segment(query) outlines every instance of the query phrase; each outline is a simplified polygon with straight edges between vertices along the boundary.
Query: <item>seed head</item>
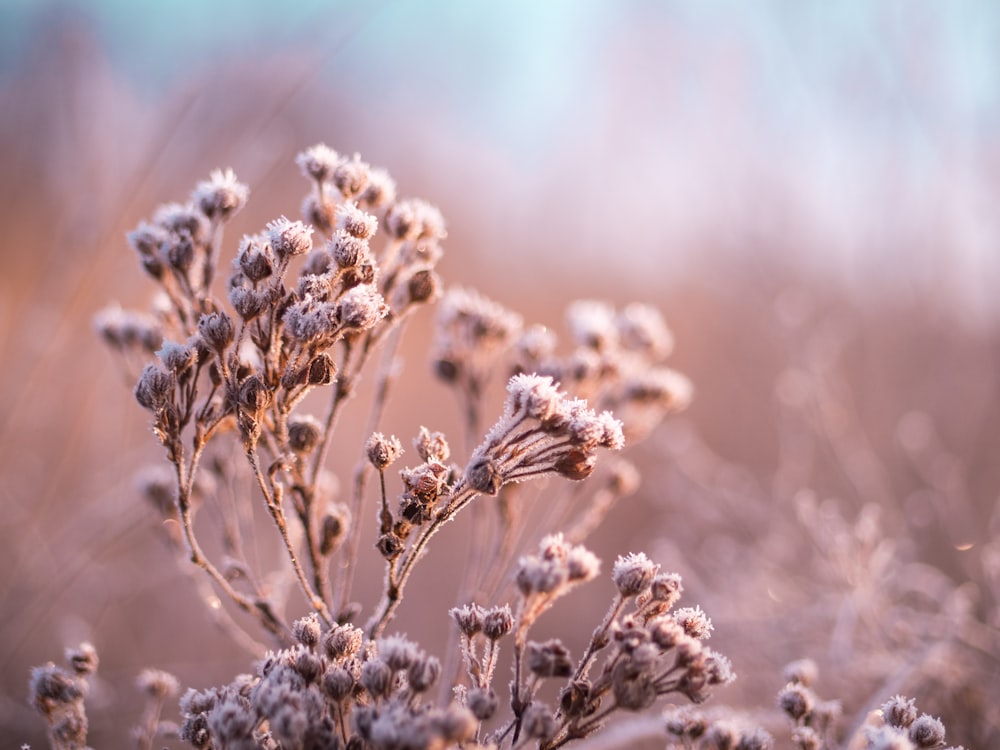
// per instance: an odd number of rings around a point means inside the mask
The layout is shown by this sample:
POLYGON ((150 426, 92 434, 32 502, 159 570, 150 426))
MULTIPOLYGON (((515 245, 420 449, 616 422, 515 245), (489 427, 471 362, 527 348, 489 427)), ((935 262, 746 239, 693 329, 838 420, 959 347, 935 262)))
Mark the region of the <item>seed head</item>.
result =
POLYGON ((672 333, 666 325, 660 312, 651 306, 639 303, 628 304, 617 316, 616 320, 620 342, 624 348, 646 354, 652 359, 660 360, 668 356, 672 350, 674 342, 672 333))
POLYGON ((470 487, 486 495, 496 495, 503 483, 498 464, 490 456, 481 455, 471 463, 466 470, 465 478, 470 487))
POLYGON ((243 320, 250 321, 262 314, 270 304, 271 298, 269 292, 265 290, 260 290, 241 285, 233 285, 229 291, 229 300, 235 310, 243 320))
POLYGON ((483 625, 484 611, 477 605, 473 603, 450 609, 449 613, 458 626, 461 632, 466 636, 471 637, 482 631, 483 625))
POLYGON ((165 368, 177 377, 189 371, 195 364, 198 358, 197 347, 190 343, 184 344, 169 341, 164 343, 160 350, 156 353, 165 368))
POLYGON ((330 256, 340 269, 353 268, 370 256, 369 246, 366 240, 353 235, 342 229, 336 232, 327 247, 330 256))
POLYGON ((323 646, 328 657, 333 660, 347 659, 356 655, 361 648, 363 641, 363 630, 351 625, 340 625, 332 628, 323 636, 323 646))
POLYGON ((881 708, 884 720, 888 725, 902 729, 908 729, 918 717, 918 712, 914 699, 908 699, 900 695, 896 695, 889 699, 881 708))
POLYGON ((558 725, 549 707, 541 703, 533 702, 524 712, 522 723, 522 729, 528 737, 541 740, 550 739, 558 729, 558 725))
POLYGON ((394 436, 387 437, 380 432, 376 432, 371 435, 366 443, 365 449, 369 462, 377 469, 382 471, 398 459, 403 452, 401 442, 394 436))
POLYGON ((250 414, 259 414, 270 405, 272 398, 271 391, 260 376, 255 374, 248 377, 240 384, 238 398, 240 406, 250 414))
POLYGON ((315 647, 319 642, 321 631, 318 616, 315 612, 310 614, 293 622, 292 632, 295 639, 301 644, 309 648, 315 647))
POLYGON ((801 720, 811 713, 816 703, 816 697, 812 690, 799 683, 789 683, 779 692, 777 701, 779 708, 795 721, 801 720))
POLYGON ((172 399, 175 382, 173 374, 154 364, 149 364, 144 368, 134 391, 135 398, 141 406, 151 411, 157 411, 162 408, 172 399))
POLYGON ((799 683, 807 687, 813 686, 818 676, 818 665, 811 659, 805 658, 793 661, 786 665, 783 671, 783 675, 786 681, 790 682, 799 683))
POLYGON ((169 203, 160 206, 154 214, 153 222, 167 231, 168 235, 172 234, 180 236, 185 236, 195 243, 201 242, 206 232, 206 224, 203 214, 192 204, 169 203))
POLYGON ((321 555, 328 556, 332 553, 348 528, 350 523, 350 513, 345 505, 339 503, 330 505, 322 517, 320 528, 320 539, 319 550, 321 555))
POLYGON ((616 345, 618 338, 618 330, 615 324, 615 312, 611 306, 603 302, 584 300, 574 302, 567 308, 566 315, 570 330, 576 342, 583 346, 597 350, 603 351, 616 345))
POLYGON ((233 170, 228 168, 224 170, 218 169, 212 171, 208 181, 199 182, 192 196, 192 201, 205 216, 211 220, 227 221, 245 205, 249 196, 249 190, 247 186, 239 182, 233 170))
POLYGON ((407 668, 407 682, 416 693, 424 693, 433 686, 439 678, 442 670, 441 662, 435 657, 426 655, 421 652, 418 656, 407 668))
POLYGON ((301 455, 309 454, 320 441, 322 428, 318 420, 312 416, 304 415, 290 417, 288 425, 289 445, 294 452, 301 455))
POLYGON ((168 231, 158 224, 150 224, 144 221, 136 228, 126 235, 129 243, 144 262, 148 259, 158 258, 160 246, 167 240, 168 231))
POLYGON ((321 687, 325 695, 333 702, 338 702, 349 696, 354 688, 355 682, 354 678, 348 670, 338 665, 332 665, 327 668, 321 680, 321 687))
POLYGON ((926 714, 922 714, 910 725, 908 735, 915 746, 921 750, 930 750, 944 745, 945 739, 945 728, 941 720, 926 714))
POLYGON ((341 193, 345 200, 355 200, 364 190, 368 183, 370 167, 367 163, 361 161, 357 153, 350 159, 342 157, 336 165, 332 178, 333 183, 341 193))
POLYGON ((273 252, 265 237, 258 235, 244 236, 240 244, 236 264, 250 282, 260 282, 273 274, 274 264, 273 252))
POLYGON ((359 681, 374 699, 387 698, 392 688, 393 670, 382 659, 370 659, 363 664, 359 681))
POLYGON ((343 294, 337 303, 337 318, 346 329, 363 330, 370 328, 387 315, 388 309, 382 297, 373 286, 366 284, 361 284, 350 289, 343 294))
POLYGON ((325 235, 329 235, 332 230, 335 204, 327 198, 322 198, 311 192, 303 200, 301 207, 301 214, 306 221, 325 235))
POLYGON ((430 432, 426 427, 421 426, 419 433, 414 442, 415 449, 423 461, 430 462, 445 463, 450 456, 450 449, 445 435, 440 432, 430 432))
POLYGON ((337 229, 344 232, 348 235, 361 240, 367 240, 377 231, 378 223, 376 217, 363 211, 354 203, 349 202, 339 205, 336 211, 336 225, 337 229))
POLYGON ((791 735, 793 743, 800 750, 821 750, 822 746, 822 740, 820 736, 813 727, 806 726, 798 726, 793 730, 791 735))
POLYGON ((359 200, 374 208, 396 200, 396 184, 389 174, 384 169, 372 168, 368 174, 368 182, 364 190, 360 195, 359 200))
POLYGON ((87 676, 93 674, 97 669, 99 661, 96 650, 92 644, 85 642, 74 648, 67 649, 65 655, 67 664, 71 667, 76 675, 81 676, 87 676))
POLYGON ((559 639, 553 639, 543 642, 530 641, 527 645, 527 664, 530 671, 539 677, 567 677, 571 675, 573 670, 573 664, 568 650, 559 639))
POLYGON ((219 311, 202 315, 198 323, 198 330, 207 347, 221 354, 233 341, 235 334, 234 326, 231 317, 223 311, 219 311))
POLYGON ((267 224, 267 236, 271 247, 278 258, 283 259, 294 256, 307 254, 312 248, 312 240, 311 236, 313 229, 298 221, 292 221, 283 216, 267 224))
POLYGON ((648 588, 656 575, 658 568, 645 554, 641 553, 633 553, 617 559, 612 572, 612 578, 621 595, 625 597, 637 596, 648 588))
POLYGON ((493 690, 480 688, 472 688, 467 692, 466 702, 469 709, 478 721, 487 721, 492 718, 499 706, 499 700, 496 694, 493 690))
POLYGON ((626 399, 646 403, 653 403, 671 412, 682 411, 690 405, 693 395, 693 387, 690 380, 682 374, 672 369, 661 367, 650 370, 633 373, 625 385, 624 394, 626 399))
POLYGON ((309 148, 297 155, 296 162, 305 176, 320 182, 325 182, 331 180, 339 160, 339 156, 336 151, 321 143, 309 148))
POLYGON ((175 696, 179 693, 180 685, 176 677, 170 673, 160 670, 147 668, 140 672, 136 679, 136 683, 140 690, 155 699, 162 699, 175 696))
POLYGON ((306 375, 306 382, 311 385, 327 385, 331 383, 336 375, 337 369, 332 357, 327 352, 322 352, 311 360, 308 365, 306 375))
POLYGON ((483 617, 483 633, 489 639, 494 641, 498 640, 510 632, 513 625, 513 616, 509 604, 492 608, 486 611, 483 617))
POLYGON ((713 628, 712 622, 700 607, 686 608, 679 609, 673 613, 674 620, 682 626, 686 634, 700 640, 705 640, 711 637, 711 632, 713 628))
POLYGON ((566 558, 566 566, 569 582, 586 582, 594 579, 600 573, 600 559, 594 554, 579 544, 569 548, 566 558))

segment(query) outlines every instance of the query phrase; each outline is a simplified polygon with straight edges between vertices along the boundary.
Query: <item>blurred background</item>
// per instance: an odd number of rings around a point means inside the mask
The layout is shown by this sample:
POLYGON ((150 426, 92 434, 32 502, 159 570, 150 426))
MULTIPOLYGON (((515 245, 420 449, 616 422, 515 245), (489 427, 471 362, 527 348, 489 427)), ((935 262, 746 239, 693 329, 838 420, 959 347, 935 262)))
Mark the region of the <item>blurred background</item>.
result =
MULTIPOLYGON (((91 319, 110 299, 141 308, 151 292, 123 236, 164 200, 181 200, 212 168, 232 166, 253 196, 228 233, 230 243, 282 213, 295 217, 307 188, 292 160, 300 149, 320 141, 391 171, 403 194, 438 204, 449 223, 443 274, 558 330, 564 306, 577 297, 649 302, 662 310, 678 338, 673 363, 696 383, 696 404, 636 451, 647 469, 643 488, 594 546, 606 557, 645 547, 685 577, 691 597, 716 619, 715 647, 732 657, 741 680, 714 701, 772 710, 784 661, 808 655, 821 662, 820 694, 845 699, 847 716, 907 690, 948 723, 951 741, 982 747, 1000 741, 995 693, 1000 676, 997 609, 1000 586, 997 374, 1000 264, 1000 6, 989 2, 625 2, 469 3, 405 0, 356 3, 303 0, 285 8, 262 2, 7 0, 0 5, 0 353, 0 735, 44 747, 43 726, 25 702, 27 671, 87 637, 102 653, 101 681, 90 710, 93 746, 120 746, 140 708, 130 681, 144 665, 172 670, 185 685, 219 684, 246 668, 246 657, 212 630, 136 497, 133 473, 158 454, 127 380, 93 333, 91 319), (938 653, 958 616, 976 632, 938 653), (917 610, 933 624, 913 626, 917 610)), ((432 316, 424 313, 406 359, 414 389, 452 405, 421 357, 432 316)))

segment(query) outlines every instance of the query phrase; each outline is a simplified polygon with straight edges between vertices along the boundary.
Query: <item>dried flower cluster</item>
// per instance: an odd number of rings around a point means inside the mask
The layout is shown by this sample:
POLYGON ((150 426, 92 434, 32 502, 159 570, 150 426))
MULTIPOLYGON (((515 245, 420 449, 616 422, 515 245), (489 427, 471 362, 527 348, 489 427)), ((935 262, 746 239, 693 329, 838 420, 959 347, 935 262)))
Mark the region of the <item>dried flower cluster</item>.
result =
MULTIPOLYGON (((817 675, 816 665, 810 660, 800 660, 787 666, 785 672, 788 683, 778 692, 777 701, 780 710, 792 721, 791 741, 798 750, 832 750, 840 746, 835 739, 835 724, 842 714, 839 701, 824 701, 819 698, 812 687, 817 675)), ((919 713, 913 700, 897 695, 886 701, 850 739, 846 746, 863 750, 962 750, 961 748, 945 747, 945 727, 941 721, 926 714, 919 713)))
MULTIPOLYGON (((611 605, 577 656, 561 637, 531 638, 533 628, 570 590, 599 578, 602 562, 581 543, 640 479, 628 461, 598 456, 638 442, 692 399, 689 380, 666 364, 674 339, 657 311, 647 305, 577 301, 566 310, 571 346, 561 353, 556 334, 468 288, 444 289, 436 270, 446 232, 438 209, 421 200, 400 199, 388 173, 319 144, 298 155, 297 163, 310 184, 299 221, 281 217, 241 240, 224 285, 218 282, 224 227, 248 201, 249 191, 230 170, 216 170, 183 203, 164 206, 128 236, 143 268, 160 289, 151 313, 108 308, 97 317, 98 330, 136 376, 135 399, 149 414, 167 463, 143 472, 142 491, 163 523, 159 525, 218 624, 258 658, 253 670, 218 688, 190 689, 181 698, 179 723, 161 717, 179 682, 165 671, 145 670, 137 679, 148 705, 131 734, 134 746, 145 750, 170 737, 204 750, 264 748, 268 750, 428 750, 447 747, 552 750, 590 737, 619 718, 664 707, 656 732, 671 747, 704 750, 770 750, 776 741, 756 717, 693 708, 735 677, 728 659, 706 645, 714 626, 702 607, 678 607, 682 580, 639 552, 618 557, 610 572, 611 605), (435 374, 455 391, 465 421, 462 441, 420 426, 412 440, 414 459, 401 467, 409 449, 380 425, 394 385, 394 356, 412 313, 439 301, 431 358, 435 374), (472 541, 451 614, 450 642, 439 658, 389 629, 432 539, 465 508, 470 516, 472 541), (366 375, 375 382, 366 433, 350 440, 357 462, 350 482, 341 482, 327 466, 341 414, 366 375), (377 525, 366 551, 385 571, 377 603, 365 614, 351 595, 366 548, 360 520, 370 513, 377 525), (271 540, 283 554, 278 569, 264 569, 258 550, 268 530, 254 519, 254 505, 270 519, 271 540), (486 430, 482 417, 500 378, 507 380, 501 414, 486 430)), ((944 725, 897 695, 845 745, 837 745, 840 703, 816 697, 816 665, 806 659, 788 666, 777 705, 793 725, 787 738, 797 750, 934 750, 944 747, 944 725)), ((50 664, 33 670, 29 694, 58 750, 86 747, 86 682, 98 664, 93 646, 68 651, 69 671, 50 664)), ((815 542, 857 569, 857 580, 876 576, 882 556, 873 531, 818 535, 815 542)))
POLYGON ((514 746, 523 736, 537 741, 540 748, 556 748, 596 732, 616 710, 639 711, 650 708, 660 696, 676 694, 698 704, 707 698, 711 687, 728 683, 734 678, 728 660, 701 643, 710 634, 711 624, 699 608, 669 611, 683 590, 678 574, 663 574, 644 554, 631 554, 616 561, 611 577, 618 591, 608 612, 594 632, 581 658, 574 660, 560 638, 534 642, 526 639, 534 622, 572 587, 597 577, 600 561, 582 546, 569 544, 558 534, 544 538, 536 554, 521 557, 515 578, 519 594, 517 608, 486 608, 473 604, 451 610, 461 632, 464 662, 471 689, 463 692, 466 703, 480 721, 492 719, 499 703, 493 682, 500 639, 513 632, 514 678, 511 684, 512 718, 485 739, 496 746, 509 737, 514 746), (559 679, 558 706, 554 709, 538 699, 545 681, 559 679), (602 666, 592 675, 599 660, 602 666))
POLYGON ((392 357, 411 312, 442 295, 436 266, 446 232, 440 212, 421 200, 400 200, 387 173, 318 144, 296 159, 311 186, 298 221, 282 217, 241 239, 220 299, 215 292, 225 225, 248 201, 249 191, 230 170, 212 172, 184 204, 166 205, 129 235, 129 242, 161 292, 152 313, 130 313, 111 306, 98 317, 98 331, 138 374, 134 397, 149 414, 172 471, 146 471, 142 490, 166 522, 162 526, 169 543, 206 575, 195 582, 218 622, 260 657, 255 671, 223 687, 185 693, 179 726, 158 719, 163 699, 174 691, 165 674, 149 670, 139 682, 153 701, 134 735, 140 747, 172 732, 198 748, 435 748, 453 745, 515 747, 530 741, 551 749, 594 733, 615 710, 642 711, 667 694, 698 703, 733 677, 727 660, 703 644, 712 625, 700 608, 672 609, 681 591, 680 576, 663 573, 642 553, 621 557, 611 573, 617 595, 582 655, 574 661, 560 639, 528 641, 529 628, 568 590, 599 575, 600 560, 578 543, 638 481, 631 464, 613 461, 587 494, 575 488, 596 472, 599 450, 619 451, 690 400, 688 380, 662 365, 672 346, 671 335, 653 308, 633 304, 620 312, 596 302, 579 303, 568 311, 575 349, 558 358, 555 335, 473 291, 454 287, 442 296, 432 357, 438 377, 455 388, 466 417, 464 464, 455 464, 447 436, 421 426, 413 442, 417 461, 400 469, 394 498, 391 468, 405 453, 401 439, 378 430, 392 387, 392 357), (471 506, 476 543, 456 600, 472 602, 453 609, 453 641, 443 663, 404 637, 385 633, 432 538, 463 509, 471 506), (372 369, 376 380, 367 438, 356 441, 358 460, 346 501, 325 465, 339 417, 361 378, 372 369), (350 590, 362 555, 360 519, 371 501, 370 479, 378 476, 375 550, 386 568, 381 600, 364 621, 350 590), (271 521, 288 565, 268 572, 245 550, 260 542, 247 505, 256 494, 271 521), (521 483, 548 476, 572 480, 572 491, 547 490, 547 527, 566 531, 537 537, 537 554, 516 554, 533 537, 535 508, 521 483), (502 415, 484 435, 480 418, 496 373, 510 374, 502 415), (210 556, 200 538, 211 525, 195 519, 207 514, 222 521, 222 557, 210 556), (494 684, 503 641, 509 637, 513 678, 506 698, 494 684), (299 588, 311 613, 290 622, 287 592, 299 588), (247 616, 269 634, 278 651, 258 651, 247 616), (539 691, 558 680, 558 707, 549 707, 539 691), (318 416, 306 410, 325 389, 328 405, 318 416))

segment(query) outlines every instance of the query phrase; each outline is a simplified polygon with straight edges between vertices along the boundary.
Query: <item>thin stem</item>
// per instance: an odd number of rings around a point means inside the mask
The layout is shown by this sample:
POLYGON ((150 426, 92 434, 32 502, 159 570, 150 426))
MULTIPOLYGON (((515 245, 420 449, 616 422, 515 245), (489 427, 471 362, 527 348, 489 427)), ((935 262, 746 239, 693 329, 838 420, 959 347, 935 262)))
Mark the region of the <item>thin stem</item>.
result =
MULTIPOLYGON (((368 477, 372 467, 363 455, 355 468, 349 508, 353 522, 345 545, 344 562, 338 576, 337 597, 333 610, 341 614, 349 604, 358 558, 362 514, 368 477)), ((376 431, 383 415, 391 391, 393 363, 401 338, 406 318, 402 317, 397 320, 383 354, 377 378, 375 393, 365 435, 371 435, 376 431)), ((382 496, 382 520, 388 513, 384 474, 380 473, 382 496)), ((362 363, 377 339, 370 336, 366 341, 361 359, 362 363)), ((386 533, 388 529, 383 528, 381 533, 386 533)), ((380 525, 384 527, 384 519, 380 525)))
POLYGON ((299 583, 307 599, 311 605, 320 615, 327 625, 332 625, 333 621, 325 602, 315 593, 299 561, 297 552, 289 534, 286 518, 278 500, 271 492, 265 479, 258 465, 256 451, 253 447, 247 450, 246 455, 273 519, 279 531, 299 583))
MULTIPOLYGON (((280 643, 288 643, 289 629, 264 602, 254 602, 236 591, 221 572, 210 562, 201 549, 194 532, 191 511, 190 497, 185 490, 178 493, 177 505, 190 561, 204 570, 215 583, 239 608, 260 620, 264 628, 273 634, 280 643)), ((183 469, 177 464, 179 486, 183 486, 183 469)))
POLYGON ((404 554, 395 580, 392 585, 388 586, 376 610, 366 627, 369 637, 373 639, 380 635, 397 608, 402 597, 403 592, 416 563, 422 555, 429 541, 443 525, 454 518, 457 513, 480 493, 468 487, 460 480, 454 491, 452 499, 424 529, 404 554))

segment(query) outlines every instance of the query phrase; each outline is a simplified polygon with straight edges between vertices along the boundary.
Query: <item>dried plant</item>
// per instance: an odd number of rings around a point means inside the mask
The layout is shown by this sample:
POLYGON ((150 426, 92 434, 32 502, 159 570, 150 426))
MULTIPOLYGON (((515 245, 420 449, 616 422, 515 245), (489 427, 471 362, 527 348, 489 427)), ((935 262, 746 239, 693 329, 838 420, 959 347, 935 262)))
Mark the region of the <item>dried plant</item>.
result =
MULTIPOLYGON (((250 193, 231 170, 217 170, 182 203, 163 206, 127 238, 159 292, 149 313, 104 309, 96 325, 135 381, 134 397, 148 413, 166 461, 142 472, 141 488, 161 522, 159 526, 217 625, 256 659, 252 670, 219 687, 186 690, 177 722, 165 715, 179 682, 162 670, 144 670, 137 679, 148 705, 130 735, 135 748, 151 748, 173 737, 198 748, 329 748, 415 750, 455 746, 554 750, 570 743, 601 749, 653 736, 670 747, 766 750, 783 731, 775 710, 694 709, 735 676, 728 659, 706 645, 714 626, 700 606, 677 607, 683 582, 639 551, 621 555, 611 568, 609 607, 575 658, 563 637, 536 636, 535 624, 570 591, 601 576, 601 561, 582 544, 621 498, 636 492, 640 472, 616 454, 648 437, 667 415, 688 407, 692 383, 666 364, 674 339, 659 313, 648 305, 579 301, 567 308, 570 345, 561 347, 555 334, 469 288, 445 287, 436 270, 446 233, 441 212, 423 200, 399 199, 388 173, 319 144, 297 156, 310 187, 299 221, 281 217, 243 239, 223 281, 224 230, 250 193), (397 379, 395 359, 409 320, 420 308, 437 303, 436 334, 430 354, 434 372, 455 394, 464 430, 459 441, 420 425, 411 437, 415 457, 403 467, 404 440, 384 432, 383 419, 397 379), (432 542, 458 514, 469 515, 469 549, 450 615, 449 637, 439 657, 391 628, 400 607, 421 605, 413 574, 432 542), (340 430, 343 412, 368 379, 371 396, 363 432, 340 430), (368 611, 354 600, 360 571, 375 564, 383 573, 368 611), (348 482, 329 468, 333 454, 356 456, 348 482), (507 380, 500 416, 486 429, 495 390, 507 380), (363 518, 376 521, 370 539, 363 518)), ((840 703, 816 697, 816 665, 806 659, 788 666, 776 705, 791 725, 783 735, 796 750, 943 748, 945 726, 897 695, 845 731, 840 703)), ((897 599, 891 555, 867 510, 855 525, 822 511, 802 495, 797 516, 835 571, 846 570, 857 602, 897 599)), ((98 655, 86 644, 68 653, 69 672, 50 664, 32 671, 30 699, 45 719, 54 749, 86 747, 84 700, 98 655)), ((924 645, 947 618, 930 618, 906 632, 924 645)), ((694 485, 701 480, 689 457, 677 470, 694 485)))
MULTIPOLYGON (((614 712, 647 710, 663 695, 700 703, 733 676, 728 660, 703 644, 712 625, 700 608, 674 609, 682 583, 639 552, 618 558, 611 575, 616 595, 581 656, 574 660, 561 639, 529 640, 532 626, 565 592, 600 575, 600 560, 580 544, 619 498, 636 490, 636 469, 621 460, 597 473, 598 450, 618 451, 646 435, 667 414, 685 407, 692 391, 686 378, 663 365, 673 339, 656 310, 637 304, 618 311, 600 302, 579 302, 567 312, 575 347, 558 357, 555 335, 469 289, 443 287, 435 269, 446 232, 440 212, 425 201, 399 199, 387 173, 318 144, 296 160, 312 187, 302 206, 304 222, 281 217, 241 242, 227 279, 220 281, 224 227, 247 202, 249 191, 230 170, 217 170, 182 204, 166 204, 128 236, 143 268, 160 289, 151 313, 132 313, 110 306, 97 319, 98 330, 136 376, 135 399, 147 411, 171 472, 154 467, 143 474, 143 491, 161 517, 165 537, 185 564, 201 571, 195 582, 215 621, 260 658, 255 671, 221 688, 186 692, 179 726, 159 719, 174 684, 163 672, 149 671, 139 680, 151 703, 133 736, 140 748, 171 732, 197 747, 439 747, 446 745, 556 748, 595 733, 614 712), (465 462, 456 465, 448 437, 421 426, 413 443, 419 461, 398 470, 398 490, 389 471, 405 453, 400 439, 379 430, 393 384, 393 359, 410 315, 441 297, 432 359, 438 376, 453 387, 465 418, 465 462), (386 633, 431 540, 467 506, 472 514, 473 537, 444 664, 405 637, 386 633), (335 436, 340 415, 364 376, 375 379, 367 431, 350 442, 335 436), (351 598, 357 572, 373 556, 384 565, 383 590, 372 611, 364 614, 351 598), (326 459, 353 441, 358 458, 347 499, 340 499, 326 459), (252 552, 266 543, 264 527, 253 519, 252 501, 262 504, 283 554, 271 570, 252 552), (491 381, 506 368, 509 377, 501 416, 482 434, 491 381), (513 678, 503 699, 496 670, 503 641, 509 641, 513 678), (571 481, 561 490, 545 484, 544 503, 526 482, 548 477, 571 481), (370 511, 377 517, 377 537, 365 547, 360 519, 370 511), (311 413, 325 391, 326 405, 318 416, 311 413), (541 694, 556 685, 554 707, 541 694), (308 614, 289 620, 290 613, 304 605, 308 614), (256 643, 264 633, 272 650, 256 643)), ((79 678, 65 700, 37 701, 62 747, 82 747, 86 732, 79 678)), ((52 693, 35 676, 32 695, 52 693)))

